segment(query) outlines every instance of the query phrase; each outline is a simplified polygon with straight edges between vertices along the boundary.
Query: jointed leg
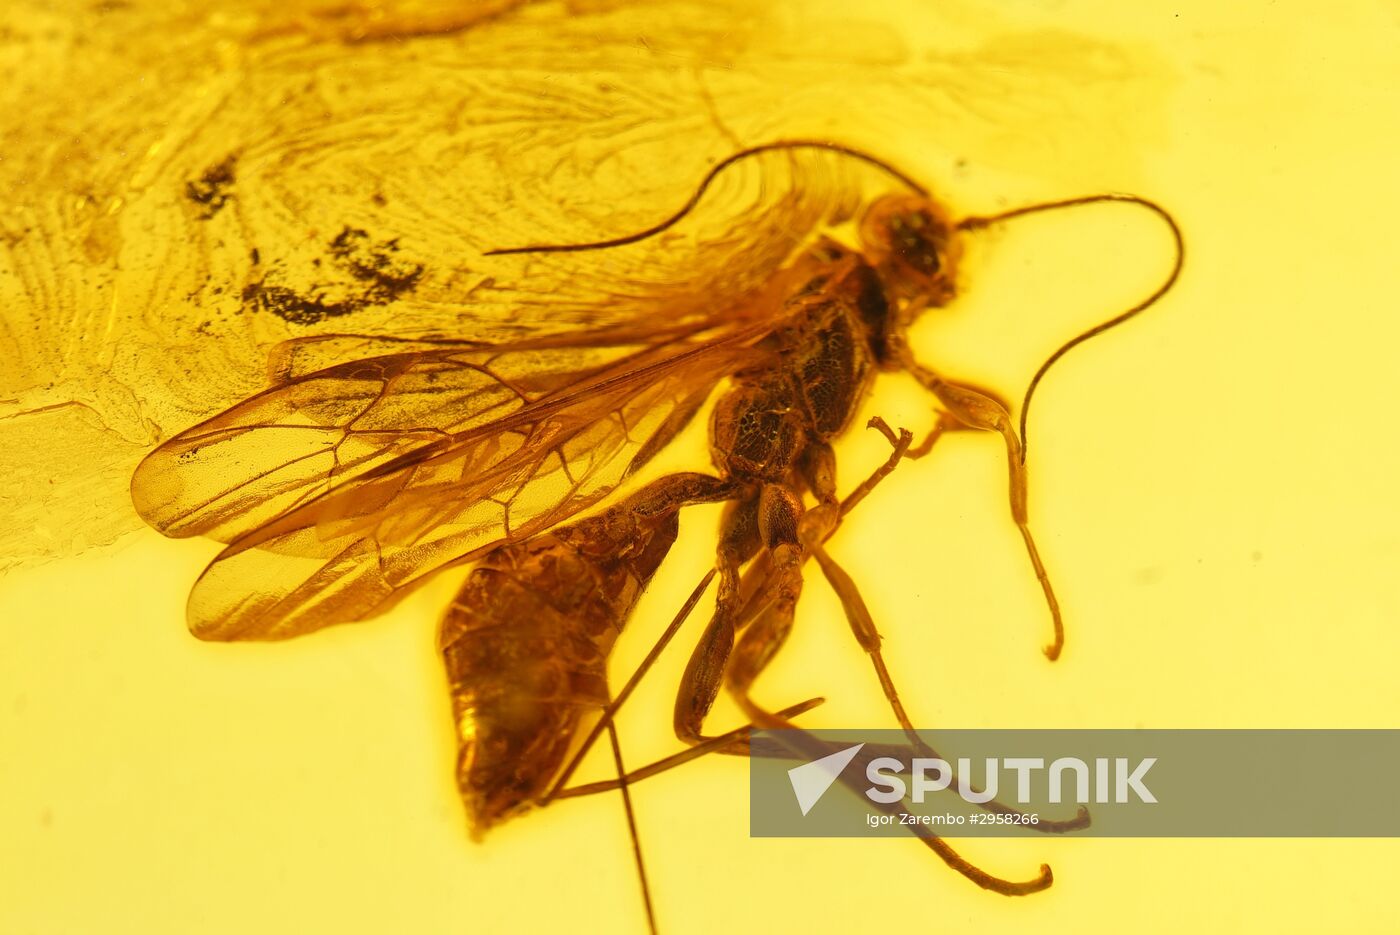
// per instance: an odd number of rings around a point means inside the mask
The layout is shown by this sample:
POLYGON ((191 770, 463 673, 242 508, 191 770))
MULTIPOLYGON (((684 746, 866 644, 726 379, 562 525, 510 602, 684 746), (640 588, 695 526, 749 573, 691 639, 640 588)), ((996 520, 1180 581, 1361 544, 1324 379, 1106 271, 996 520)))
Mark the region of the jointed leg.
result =
MULTIPOLYGON (((705 575, 624 686, 603 710, 602 715, 545 795, 536 804, 543 806, 556 799, 619 788, 623 784, 653 775, 709 752, 744 754, 748 753, 748 734, 753 725, 746 725, 628 774, 620 780, 569 788, 564 788, 605 728, 611 730, 620 708, 650 669, 692 611, 715 576, 713 569, 705 575)), ((781 713, 788 718, 795 717, 823 703, 819 696, 785 709, 781 713)))
POLYGON ((822 548, 818 547, 814 553, 824 575, 841 601, 846 617, 859 644, 870 657, 885 696, 900 726, 913 741, 919 742, 918 735, 903 706, 883 658, 880 647, 881 638, 854 581, 822 548))
MULTIPOLYGON (((1026 895, 1046 889, 1053 884, 1053 876, 1049 866, 1042 864, 1036 877, 1026 881, 1011 881, 991 875, 966 860, 941 838, 932 833, 930 826, 911 821, 907 826, 931 850, 950 867, 982 888, 1004 895, 1026 895)), ((768 730, 784 732, 773 736, 780 738, 798 758, 809 761, 823 757, 832 752, 826 744, 802 730, 778 714, 765 712, 755 706, 755 723, 768 730)), ((840 781, 859 795, 864 785, 865 769, 844 770, 840 781)), ((903 816, 908 814, 901 801, 891 804, 878 806, 882 811, 903 816)))
POLYGON ((795 493, 779 485, 765 485, 755 498, 743 501, 726 514, 719 552, 721 583, 715 613, 695 649, 685 671, 676 699, 674 725, 677 736, 694 745, 710 739, 702 733, 703 723, 729 670, 742 608, 738 568, 763 545, 775 575, 773 591, 774 609, 778 615, 790 614, 801 588, 801 552, 797 532, 803 508, 795 493))
MULTIPOLYGON (((918 364, 906 355, 905 368, 940 401, 950 416, 969 428, 997 432, 1004 439, 1008 459, 1011 513, 1024 541, 1026 549, 1052 615, 1053 640, 1043 651, 1053 661, 1061 654, 1064 641, 1064 629, 1059 605, 1028 526, 1026 473, 1021 453, 1021 446, 1009 413, 1003 405, 988 395, 970 387, 950 382, 918 364)), ((939 428, 926 444, 931 444, 939 428)))
MULTIPOLYGON (((804 555, 814 555, 841 603, 856 639, 870 657, 888 703, 911 743, 924 756, 939 756, 918 734, 902 703, 880 649, 881 637, 854 581, 822 547, 822 541, 833 534, 841 518, 848 514, 905 457, 910 457, 912 437, 906 429, 897 435, 878 416, 869 423, 888 437, 893 447, 889 459, 844 499, 836 503, 834 493, 834 471, 825 472, 831 481, 830 487, 815 492, 821 504, 802 517, 804 555), (824 519, 817 516, 829 503, 834 507, 824 519)), ((765 606, 765 598, 776 584, 770 566, 760 566, 739 621, 741 635, 726 675, 727 684, 749 717, 757 722, 766 714, 748 695, 753 682, 784 641, 791 627, 791 614, 775 613, 771 602, 765 606)), ((1049 833, 1059 833, 1088 825, 1088 812, 1082 808, 1075 818, 1062 821, 1042 821, 1035 829, 1049 833)), ((1018 814, 1015 809, 990 800, 982 806, 989 811, 1018 814)), ((962 427, 948 419, 945 428, 934 432, 962 427)), ((963 786, 961 778, 955 778, 960 790, 963 786)), ((931 440, 920 447, 931 448, 931 440)))
MULTIPOLYGON (((881 653, 879 633, 853 579, 823 549, 817 548, 815 554, 824 574, 838 596, 857 640, 870 657, 887 700, 905 734, 922 756, 945 759, 923 739, 914 727, 903 706, 881 653)), ((1081 805, 1074 818, 1062 820, 1041 819, 1038 824, 1026 826, 1043 833, 1061 833, 1090 825, 1089 811, 1081 805)), ((1021 815, 1022 811, 993 800, 978 804, 983 810, 1004 814, 1021 815)), ((982 790, 964 783, 960 776, 953 775, 953 791, 961 792, 966 788, 979 794, 982 790)))
MULTIPOLYGON (((842 519, 909 454, 913 436, 905 429, 896 435, 882 419, 875 417, 868 424, 886 435, 893 447, 889 458, 843 500, 837 502, 834 493, 834 471, 809 472, 808 477, 821 504, 803 517, 802 540, 806 547, 802 556, 814 555, 840 599, 857 641, 870 656, 885 695, 900 725, 915 744, 922 743, 903 706, 880 651, 880 636, 854 582, 825 552, 821 544, 833 534, 842 519)), ((772 569, 763 571, 745 608, 745 614, 759 613, 753 624, 747 625, 726 677, 730 688, 751 718, 763 713, 748 696, 751 685, 785 640, 791 625, 791 611, 776 614, 771 606, 760 607, 776 584, 772 569)))
POLYGON ((649 931, 656 935, 657 929, 653 904, 634 811, 618 736, 614 720, 610 719, 606 722, 618 780, 618 787, 621 793, 630 837, 633 847, 634 861, 638 874, 649 931))
MULTIPOLYGON (((784 641, 791 626, 791 609, 774 611, 770 602, 779 585, 777 573, 771 561, 753 570, 754 579, 744 581, 747 599, 741 621, 755 620, 752 624, 745 624, 741 644, 727 677, 731 691, 742 699, 746 698, 750 686, 784 641)), ((807 474, 820 503, 801 518, 801 561, 815 554, 824 571, 835 566, 821 548, 821 544, 832 535, 842 519, 906 456, 912 441, 911 433, 902 429, 898 437, 882 419, 876 417, 869 423, 890 438, 893 448, 890 457, 843 500, 836 501, 834 486, 834 470, 807 474)), ((908 723, 878 651, 879 636, 851 581, 848 588, 837 590, 845 605, 850 597, 859 606, 847 605, 847 615, 863 648, 871 653, 887 695, 902 724, 908 723)), ((795 571, 800 577, 800 565, 795 571)))

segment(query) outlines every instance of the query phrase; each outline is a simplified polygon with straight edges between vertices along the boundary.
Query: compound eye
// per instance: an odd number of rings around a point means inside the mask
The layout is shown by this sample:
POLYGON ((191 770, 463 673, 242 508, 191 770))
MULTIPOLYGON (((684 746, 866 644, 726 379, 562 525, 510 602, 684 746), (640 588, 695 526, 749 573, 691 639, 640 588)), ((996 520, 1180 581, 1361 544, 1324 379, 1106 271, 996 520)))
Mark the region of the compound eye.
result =
POLYGON ((944 233, 938 221, 925 211, 891 214, 889 229, 891 245, 898 259, 919 274, 928 277, 936 276, 942 269, 940 248, 944 233))
POLYGON ((959 254, 955 226, 937 203, 924 196, 896 195, 883 197, 872 204, 861 222, 860 234, 862 246, 869 261, 880 272, 887 294, 896 301, 917 300, 923 305, 941 305, 951 298, 954 290, 953 277, 959 254))

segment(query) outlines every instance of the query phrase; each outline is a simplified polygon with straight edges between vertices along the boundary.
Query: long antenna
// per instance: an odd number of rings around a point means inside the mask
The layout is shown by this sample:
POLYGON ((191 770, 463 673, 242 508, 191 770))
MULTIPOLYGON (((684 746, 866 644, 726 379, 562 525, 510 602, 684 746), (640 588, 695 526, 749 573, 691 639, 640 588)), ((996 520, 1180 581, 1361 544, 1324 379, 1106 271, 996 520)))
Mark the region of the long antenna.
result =
POLYGON ((1134 204, 1148 209, 1161 218, 1169 227, 1175 246, 1175 258, 1171 271, 1161 285, 1147 297, 1120 314, 1080 334, 1063 344, 1042 363, 1031 380, 1024 396, 1019 419, 1019 431, 1021 442, 1020 458, 1024 464, 1027 448, 1027 419, 1033 394, 1048 370, 1069 351, 1080 344, 1133 318, 1152 305, 1172 288, 1179 277, 1184 261, 1185 246, 1182 231, 1173 216, 1164 208, 1149 199, 1131 194, 1108 193, 1064 199, 1026 206, 991 215, 970 217, 959 222, 958 227, 965 230, 974 230, 1017 217, 1034 213, 1104 202, 1117 202, 1134 204))
POLYGON ((488 250, 483 255, 489 256, 531 253, 547 253, 578 252, 611 248, 635 243, 659 234, 677 223, 697 205, 715 178, 725 170, 739 161, 767 152, 812 149, 833 152, 878 168, 921 196, 928 197, 927 189, 908 175, 882 159, 858 149, 834 142, 819 140, 781 140, 758 145, 737 151, 713 166, 703 178, 686 203, 667 219, 635 233, 596 242, 571 244, 541 244, 488 250))

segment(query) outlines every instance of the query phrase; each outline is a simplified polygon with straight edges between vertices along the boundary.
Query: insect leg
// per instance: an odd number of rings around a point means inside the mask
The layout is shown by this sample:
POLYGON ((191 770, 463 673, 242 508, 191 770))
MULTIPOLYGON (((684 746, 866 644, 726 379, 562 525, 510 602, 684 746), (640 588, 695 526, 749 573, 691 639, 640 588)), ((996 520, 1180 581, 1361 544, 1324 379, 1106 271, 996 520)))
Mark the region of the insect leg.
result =
MULTIPOLYGON (((786 635, 785 631, 765 627, 763 617, 744 632, 745 642, 761 640, 768 644, 751 650, 748 657, 761 663, 748 672, 740 669, 740 660, 747 657, 741 652, 736 652, 729 681, 740 705, 756 725, 772 730, 798 731, 798 727, 780 713, 770 713, 758 706, 748 695, 748 688, 786 635)), ((949 866, 979 886, 1004 895, 1025 895, 1043 890, 1052 884, 1053 876, 1048 865, 1041 864, 1039 876, 1029 881, 1011 881, 991 875, 969 862, 925 826, 911 822, 914 833, 949 866)), ((917 747, 926 752, 928 748, 909 722, 878 652, 879 635, 853 583, 844 572, 830 563, 851 586, 837 589, 850 614, 849 597, 859 604, 863 627, 853 618, 852 625, 863 645, 873 642, 872 658, 876 661, 882 684, 901 723, 917 747)), ((842 504, 853 506, 904 457, 910 441, 908 432, 901 432, 900 441, 890 459, 842 504)), ((814 737, 802 731, 796 740, 793 734, 782 734, 791 753, 810 762, 833 752, 814 737)), ((1073 820, 1049 823, 1045 830, 1062 832, 1086 826, 1089 822, 1088 811, 1082 808, 1073 820)), ((878 806, 885 811, 902 815, 908 814, 900 802, 878 806)), ((818 543, 811 550, 820 563, 829 559, 818 543)), ((1015 811, 999 803, 989 802, 984 806, 991 811, 1015 811)), ((848 777, 843 783, 856 788, 848 777)))
POLYGON ((787 639, 793 624, 796 605, 802 589, 802 569, 808 553, 803 536, 811 527, 794 492, 773 486, 765 489, 770 498, 766 508, 768 533, 765 537, 766 574, 761 588, 745 604, 744 629, 724 674, 727 687, 739 699, 745 698, 752 683, 787 639), (758 615, 749 622, 749 614, 755 611, 758 615))
POLYGON ((634 860, 638 873, 649 931, 654 935, 658 932, 651 894, 631 797, 615 722, 610 720, 607 726, 630 838, 633 846, 634 860))
MULTIPOLYGON (((905 367, 947 410, 950 416, 968 428, 996 432, 1002 436, 1007 452, 1010 485, 1009 496, 1013 519, 1022 536, 1028 554, 1052 616, 1053 640, 1043 651, 1052 662, 1060 656, 1064 641, 1064 629, 1059 605, 1028 525, 1026 472, 1021 453, 1021 445, 1011 418, 1005 406, 987 394, 971 387, 948 381, 913 361, 906 351, 903 362, 905 367)), ((939 431, 936 427, 929 444, 939 431)))
MULTIPOLYGON (((922 744, 903 706, 883 658, 880 648, 881 637, 853 579, 825 552, 820 543, 815 543, 811 549, 825 576, 840 600, 847 619, 858 642, 870 657, 883 691, 898 722, 913 741, 922 744)), ((904 457, 917 458, 928 452, 941 434, 952 426, 942 417, 918 448, 911 448, 912 437, 907 430, 901 430, 898 437, 881 418, 873 417, 868 426, 882 432, 893 446, 890 457, 840 503, 838 521, 851 511, 904 457)), ((834 532, 835 525, 823 535, 823 540, 834 532)))
POLYGON ((741 699, 745 698, 751 685, 785 640, 791 627, 794 606, 785 600, 773 601, 795 587, 800 590, 801 564, 816 551, 820 560, 820 544, 832 535, 843 517, 871 491, 906 455, 912 441, 910 433, 903 429, 897 437, 881 418, 870 420, 870 427, 879 429, 890 439, 893 447, 890 457, 842 501, 836 498, 834 461, 827 446, 812 445, 804 455, 802 468, 805 480, 819 501, 819 505, 801 515, 798 565, 785 567, 776 561, 777 553, 771 549, 744 580, 744 609, 740 616, 743 633, 726 675, 728 686, 741 699))
POLYGON ((802 584, 802 566, 806 558, 799 531, 804 509, 796 489, 780 484, 764 484, 749 510, 740 509, 725 534, 721 549, 721 563, 731 562, 732 575, 728 601, 723 590, 715 615, 692 656, 677 696, 675 725, 678 736, 692 744, 708 739, 701 731, 702 723, 718 694, 721 682, 728 682, 733 690, 735 672, 760 671, 787 636, 802 584), (741 600, 735 559, 756 548, 750 524, 755 525, 763 548, 767 573, 763 599, 766 607, 735 650, 736 623, 745 615, 748 602, 741 600))
MULTIPOLYGON (((872 418, 868 426, 882 432, 893 446, 889 458, 838 504, 838 514, 833 525, 804 529, 804 541, 841 601, 848 621, 857 640, 870 657, 883 691, 899 724, 921 755, 940 758, 916 731, 903 706, 880 649, 881 637, 855 582, 820 545, 830 537, 839 523, 905 457, 918 457, 927 452, 942 432, 967 427, 945 415, 918 449, 911 448, 912 436, 906 429, 897 434, 879 417, 872 418)), ((834 462, 830 468, 808 471, 809 482, 823 505, 834 500, 834 462)), ((1044 820, 1032 827, 1044 833, 1059 833, 1087 826, 1090 822, 1088 810, 1081 807, 1074 818, 1060 821, 1044 820)), ((1020 815, 1017 810, 993 800, 981 804, 986 811, 1020 815)), ((760 637, 761 627, 743 630, 741 648, 747 639, 760 637)), ((818 506, 806 514, 804 520, 813 518, 824 506, 818 506)), ((739 701, 747 712, 750 702, 746 692, 739 701)), ((826 459, 818 457, 810 460, 812 465, 822 465, 826 459)), ((953 777, 960 790, 963 786, 961 777, 953 777)), ((736 650, 736 660, 743 656, 736 650)))
MULTIPOLYGON (((885 696, 901 727, 922 756, 946 760, 927 743, 914 727, 903 706, 880 649, 881 637, 854 580, 820 547, 816 547, 814 554, 827 580, 840 599, 848 621, 857 640, 870 657, 885 696)), ((1089 810, 1081 805, 1074 818, 1062 820, 1041 819, 1037 824, 1026 826, 1042 833, 1062 833, 1090 825, 1089 810)), ((1020 816, 1021 811, 992 799, 978 804, 986 811, 1020 816)), ((961 792, 965 787, 979 793, 980 789, 966 785, 960 776, 954 775, 954 790, 961 792)))
MULTIPOLYGON (((565 786, 603 731, 615 721, 617 712, 649 670, 692 611, 716 574, 712 570, 705 575, 622 689, 604 709, 600 718, 548 791, 536 804, 542 807, 555 799, 620 788, 618 780, 569 788, 565 786)), ((667 758, 655 762, 628 774, 624 780, 631 782, 656 774, 710 752, 720 752, 742 755, 748 754, 748 733, 754 726, 746 725, 667 758)), ((784 709, 781 713, 788 718, 795 717, 823 703, 824 699, 816 697, 784 709)))
POLYGON ((717 697, 726 664, 734 645, 737 615, 740 610, 739 567, 759 551, 760 546, 758 513, 763 495, 761 491, 729 505, 723 520, 717 563, 720 584, 715 611, 688 663, 679 687, 672 722, 677 736, 688 743, 697 744, 710 739, 702 733, 703 721, 717 697))
POLYGON ((844 517, 870 493, 878 483, 891 473, 902 458, 919 458, 931 447, 936 436, 933 432, 917 449, 911 448, 912 437, 907 430, 901 429, 897 435, 880 416, 874 416, 868 422, 867 427, 880 431, 889 441, 893 449, 890 457, 840 502, 840 516, 844 517))
MULTIPOLYGON (((1027 895, 1046 889, 1053 884, 1053 873, 1048 865, 1041 863, 1038 876, 1030 880, 1015 881, 997 877, 972 864, 932 831, 930 826, 911 821, 907 824, 900 821, 947 865, 980 887, 1002 895, 1014 896, 1027 895)), ((832 753, 830 745, 809 734, 778 714, 764 711, 755 705, 753 709, 756 723, 768 730, 782 731, 781 740, 797 758, 810 762, 832 753)), ((844 770, 840 781, 859 795, 863 792, 867 769, 844 770)), ((909 815, 901 800, 890 804, 877 804, 881 811, 902 816, 909 815)), ((863 765, 884 750, 871 750, 867 747, 857 756, 863 765)))

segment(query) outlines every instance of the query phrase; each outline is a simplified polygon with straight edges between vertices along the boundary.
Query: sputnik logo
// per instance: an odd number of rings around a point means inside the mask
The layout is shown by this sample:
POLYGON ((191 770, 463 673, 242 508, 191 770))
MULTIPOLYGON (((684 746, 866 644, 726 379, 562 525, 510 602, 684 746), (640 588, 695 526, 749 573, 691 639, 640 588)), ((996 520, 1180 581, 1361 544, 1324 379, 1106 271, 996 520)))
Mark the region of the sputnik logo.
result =
POLYGON ((802 814, 806 816, 832 785, 865 744, 861 743, 788 770, 789 779, 802 814))

